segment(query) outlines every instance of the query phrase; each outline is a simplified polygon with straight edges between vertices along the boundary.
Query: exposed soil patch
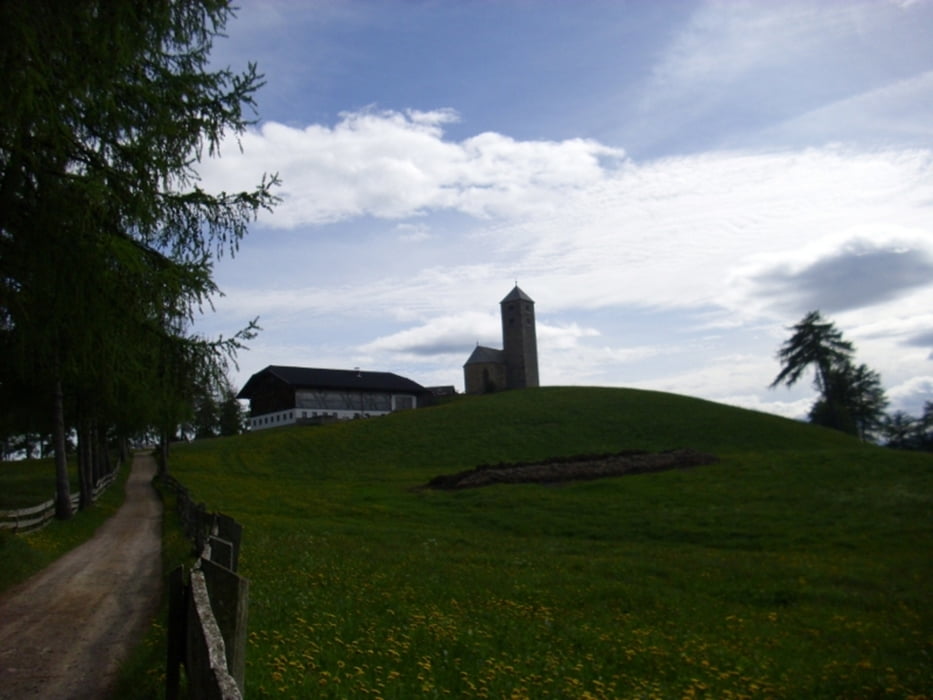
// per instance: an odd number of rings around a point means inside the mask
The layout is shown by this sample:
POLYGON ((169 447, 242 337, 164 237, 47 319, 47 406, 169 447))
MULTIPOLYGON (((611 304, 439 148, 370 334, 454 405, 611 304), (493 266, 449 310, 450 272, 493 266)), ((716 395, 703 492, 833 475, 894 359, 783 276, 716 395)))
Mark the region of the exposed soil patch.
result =
POLYGON ((503 483, 534 483, 547 484, 587 480, 695 467, 719 462, 716 456, 689 449, 679 449, 663 452, 652 452, 633 450, 607 454, 552 458, 543 462, 529 463, 503 463, 495 465, 482 465, 470 470, 436 477, 426 484, 426 488, 452 490, 485 486, 503 483))

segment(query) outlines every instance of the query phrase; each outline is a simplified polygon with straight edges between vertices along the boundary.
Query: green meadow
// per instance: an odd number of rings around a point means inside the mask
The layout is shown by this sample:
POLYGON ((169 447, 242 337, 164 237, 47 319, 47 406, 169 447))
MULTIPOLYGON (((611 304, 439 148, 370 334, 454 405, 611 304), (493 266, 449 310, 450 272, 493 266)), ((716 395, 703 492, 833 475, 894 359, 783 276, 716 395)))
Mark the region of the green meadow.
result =
POLYGON ((933 457, 867 446, 839 433, 755 412, 668 394, 617 389, 543 388, 459 399, 439 406, 380 418, 319 427, 289 427, 176 447, 170 468, 209 508, 231 514, 245 526, 241 573, 251 580, 246 690, 249 697, 391 698, 432 697, 497 698, 914 698, 933 696, 933 457), (502 485, 447 493, 419 488, 434 476, 491 464, 635 449, 664 450, 684 446, 718 455, 718 464, 690 469, 556 485, 502 485))
MULTIPOLYGON (((55 497, 55 465, 51 458, 0 462, 0 510, 14 510, 36 506, 55 497)), ((70 489, 73 493, 78 490, 77 466, 75 460, 70 460, 68 465, 70 489)))

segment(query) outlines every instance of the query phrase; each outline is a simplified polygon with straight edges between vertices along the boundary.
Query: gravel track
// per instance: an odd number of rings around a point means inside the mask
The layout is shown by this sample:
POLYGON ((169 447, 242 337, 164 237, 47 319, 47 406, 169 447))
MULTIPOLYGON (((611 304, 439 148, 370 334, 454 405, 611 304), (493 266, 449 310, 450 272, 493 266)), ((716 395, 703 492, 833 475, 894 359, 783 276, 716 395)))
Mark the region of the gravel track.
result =
POLYGON ((0 596, 0 699, 49 698, 74 700, 109 697, 120 662, 141 639, 158 603, 161 587, 161 503, 150 482, 157 468, 151 455, 137 454, 126 484, 126 500, 119 510, 99 528, 92 539, 74 549, 31 578, 0 596))

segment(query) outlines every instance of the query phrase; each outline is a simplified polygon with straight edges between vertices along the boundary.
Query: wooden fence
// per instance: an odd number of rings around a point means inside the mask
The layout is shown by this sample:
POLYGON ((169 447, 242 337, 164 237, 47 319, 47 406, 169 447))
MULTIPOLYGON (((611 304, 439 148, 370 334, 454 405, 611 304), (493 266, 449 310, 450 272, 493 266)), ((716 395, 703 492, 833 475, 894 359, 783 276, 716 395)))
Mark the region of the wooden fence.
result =
MULTIPOLYGON (((7 511, 0 511, 0 529, 8 529, 15 533, 24 533, 33 531, 43 528, 55 517, 55 502, 54 498, 35 506, 27 508, 7 511)), ((92 500, 96 502, 100 496, 115 480, 118 469, 115 470, 98 481, 93 490, 92 500)), ((80 492, 75 492, 70 494, 72 508, 77 509, 80 499, 80 492)))
POLYGON ((219 513, 209 513, 203 504, 195 504, 186 488, 171 476, 164 476, 163 483, 176 492, 178 510, 183 528, 199 555, 186 581, 184 567, 179 567, 170 574, 169 593, 168 646, 166 680, 166 699, 179 698, 180 666, 185 666, 189 697, 198 700, 202 698, 213 700, 240 700, 243 696, 245 666, 248 581, 237 574, 242 528, 234 519, 219 513))

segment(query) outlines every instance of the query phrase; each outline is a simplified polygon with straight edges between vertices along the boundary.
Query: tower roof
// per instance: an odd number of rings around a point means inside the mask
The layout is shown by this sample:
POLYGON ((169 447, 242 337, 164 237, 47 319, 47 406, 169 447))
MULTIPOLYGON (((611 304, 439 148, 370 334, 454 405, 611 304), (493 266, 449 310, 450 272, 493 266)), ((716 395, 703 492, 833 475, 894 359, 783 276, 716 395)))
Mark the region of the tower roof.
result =
POLYGON ((499 304, 519 300, 534 303, 534 301, 524 292, 516 284, 514 288, 499 304))

